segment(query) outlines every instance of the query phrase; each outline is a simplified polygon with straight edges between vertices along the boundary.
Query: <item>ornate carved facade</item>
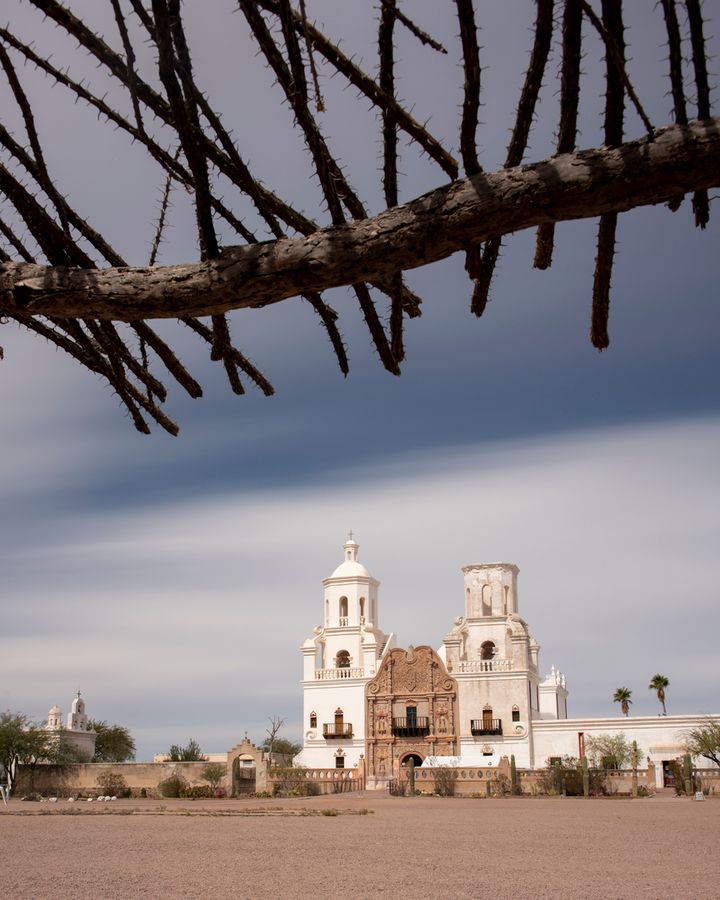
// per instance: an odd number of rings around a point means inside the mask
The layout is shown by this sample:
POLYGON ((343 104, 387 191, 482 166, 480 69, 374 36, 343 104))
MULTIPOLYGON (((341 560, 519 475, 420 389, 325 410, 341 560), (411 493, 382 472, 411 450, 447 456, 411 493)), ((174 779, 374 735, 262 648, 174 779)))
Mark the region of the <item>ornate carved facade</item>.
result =
POLYGON ((397 648, 386 653, 377 674, 366 686, 366 754, 368 779, 393 777, 411 755, 417 762, 434 755, 452 756, 458 753, 458 736, 457 683, 448 673, 438 654, 429 645, 405 650, 397 648))

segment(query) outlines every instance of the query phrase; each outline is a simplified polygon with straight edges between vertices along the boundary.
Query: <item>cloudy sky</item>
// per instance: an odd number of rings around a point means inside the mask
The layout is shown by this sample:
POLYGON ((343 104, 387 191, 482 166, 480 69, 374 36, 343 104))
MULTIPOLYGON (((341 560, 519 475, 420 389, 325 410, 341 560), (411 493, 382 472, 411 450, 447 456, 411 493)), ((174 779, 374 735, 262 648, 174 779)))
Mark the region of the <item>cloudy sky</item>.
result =
MULTIPOLYGON (((0 364, 0 593, 0 709, 20 709, 39 719, 82 689, 91 716, 128 725, 143 759, 194 736, 208 752, 228 749, 247 733, 262 740, 269 715, 283 716, 290 737, 300 735, 300 644, 322 617, 322 581, 340 561, 348 528, 356 533, 362 560, 380 581, 380 624, 403 644, 439 643, 463 607, 461 565, 501 560, 520 566, 519 607, 540 644, 542 669, 554 664, 568 675, 571 715, 613 715, 612 693, 621 684, 633 689, 633 714, 658 711, 647 681, 658 671, 670 677, 669 712, 719 712, 717 659, 720 414, 718 407, 719 223, 696 232, 687 202, 676 214, 648 208, 621 217, 611 312, 611 349, 599 355, 587 342, 595 222, 561 226, 552 270, 532 271, 533 234, 518 234, 507 242, 488 309, 479 322, 468 314, 469 288, 459 257, 409 275, 411 286, 424 298, 424 315, 407 328, 408 357, 400 380, 383 372, 347 292, 331 293, 350 351, 351 375, 343 380, 311 310, 295 300, 232 318, 236 341, 276 384, 276 397, 233 397, 203 348, 178 332, 177 347, 207 389, 199 402, 172 393, 169 412, 181 422, 180 437, 137 435, 107 386, 36 340, 7 325, 0 329, 6 359, 0 364)), ((40 108, 51 171, 64 191, 134 264, 146 263, 163 177, 137 152, 27 67, 22 81, 40 108)), ((244 34, 231 1, 185 5, 199 79, 235 127, 240 149, 270 186, 324 221, 305 156, 290 132, 290 115, 244 34)), ((483 37, 485 107, 479 136, 485 168, 499 167, 526 59, 530 3, 488 3, 483 37)), ((443 58, 400 36, 403 96, 456 148, 456 116, 462 88, 452 4, 404 3, 451 51, 443 58)), ((370 209, 380 209, 378 129, 366 104, 322 73, 330 136, 370 209)), ((643 101, 657 123, 669 121, 670 100, 657 87, 665 53, 651 2, 632 4, 631 57, 643 101)), ((308 10, 372 69, 375 15, 364 6, 307 0, 308 10)), ((96 71, 25 3, 12 1, 7 18, 82 74, 96 71)), ((585 90, 591 101, 581 121, 583 147, 600 144, 601 49, 590 42, 585 60, 585 90)), ((189 203, 177 192, 162 263, 197 258, 189 203)), ((403 147, 403 200, 443 181, 410 147, 403 147)), ((548 154, 557 117, 555 83, 549 80, 529 160, 548 154)), ((119 42, 101 3, 73 2, 117 48, 119 42)), ((642 133, 630 114, 628 134, 642 133)))

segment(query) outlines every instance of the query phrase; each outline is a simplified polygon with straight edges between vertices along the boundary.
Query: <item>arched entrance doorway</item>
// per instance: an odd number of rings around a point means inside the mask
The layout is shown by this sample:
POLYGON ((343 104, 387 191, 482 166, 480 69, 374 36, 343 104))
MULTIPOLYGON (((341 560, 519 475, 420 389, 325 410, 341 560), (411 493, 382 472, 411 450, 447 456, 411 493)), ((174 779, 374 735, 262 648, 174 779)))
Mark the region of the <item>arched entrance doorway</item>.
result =
POLYGON ((406 768, 411 764, 416 768, 422 765, 423 757, 419 754, 415 752, 412 752, 407 754, 402 758, 400 763, 401 767, 406 768))
POLYGON ((256 789, 256 765, 253 756, 249 754, 240 754, 233 760, 232 769, 232 796, 240 796, 254 793, 256 789))

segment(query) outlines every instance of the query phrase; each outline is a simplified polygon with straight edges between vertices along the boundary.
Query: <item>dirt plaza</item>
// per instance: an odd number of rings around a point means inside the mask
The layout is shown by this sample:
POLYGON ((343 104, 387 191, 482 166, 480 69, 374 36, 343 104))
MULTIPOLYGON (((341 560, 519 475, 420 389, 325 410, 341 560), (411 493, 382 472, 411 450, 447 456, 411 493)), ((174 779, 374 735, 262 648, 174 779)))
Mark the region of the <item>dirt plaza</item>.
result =
POLYGON ((13 798, 7 808, 0 807, 0 845, 3 849, 2 895, 10 900, 29 898, 306 898, 354 898, 403 896, 426 898, 717 898, 720 873, 720 801, 696 802, 665 791, 650 799, 510 798, 496 800, 424 797, 398 798, 370 793, 284 800, 119 800, 112 803, 26 803, 13 798))

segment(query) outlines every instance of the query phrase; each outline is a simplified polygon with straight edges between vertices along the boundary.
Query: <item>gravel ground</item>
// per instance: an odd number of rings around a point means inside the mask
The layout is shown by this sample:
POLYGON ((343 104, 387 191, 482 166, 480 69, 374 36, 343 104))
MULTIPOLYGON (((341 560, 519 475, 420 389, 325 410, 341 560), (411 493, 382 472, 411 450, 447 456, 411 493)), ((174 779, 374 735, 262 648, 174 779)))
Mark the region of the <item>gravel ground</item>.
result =
POLYGON ((391 797, 367 793, 280 801, 117 801, 112 804, 23 803, 13 798, 6 810, 0 806, 0 895, 7 900, 83 898, 360 898, 406 896, 414 898, 666 898, 720 898, 720 801, 698 802, 663 794, 644 800, 593 800, 550 798, 489 800, 391 797))

